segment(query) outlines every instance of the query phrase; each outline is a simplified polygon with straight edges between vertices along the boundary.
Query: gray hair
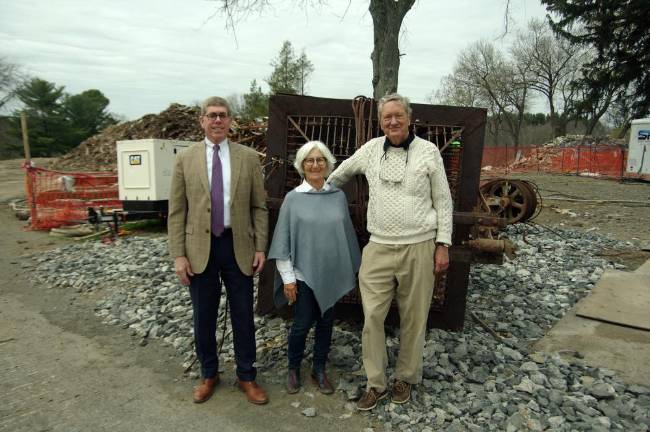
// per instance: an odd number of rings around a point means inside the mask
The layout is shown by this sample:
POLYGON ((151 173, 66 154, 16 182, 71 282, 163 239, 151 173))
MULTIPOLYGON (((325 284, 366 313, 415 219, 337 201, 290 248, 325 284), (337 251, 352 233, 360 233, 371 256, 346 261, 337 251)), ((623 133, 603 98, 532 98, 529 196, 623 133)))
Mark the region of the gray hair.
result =
POLYGON ((333 170, 337 160, 335 158, 325 144, 320 141, 309 141, 300 147, 296 154, 294 165, 300 176, 304 178, 303 161, 311 151, 315 149, 318 149, 326 160, 327 164, 327 169, 325 175, 326 178, 333 170))
POLYGON ((411 117, 412 111, 410 105, 410 100, 406 97, 403 96, 397 93, 391 93, 393 94, 388 94, 382 97, 379 101, 377 105, 378 113, 378 117, 381 118, 381 113, 384 105, 389 102, 397 102, 401 104, 404 108, 409 118, 411 117))
POLYGON ((228 116, 231 114, 230 106, 227 100, 224 98, 216 96, 212 96, 207 98, 202 102, 201 107, 201 114, 202 116, 206 114, 208 107, 213 106, 217 106, 226 108, 228 116))

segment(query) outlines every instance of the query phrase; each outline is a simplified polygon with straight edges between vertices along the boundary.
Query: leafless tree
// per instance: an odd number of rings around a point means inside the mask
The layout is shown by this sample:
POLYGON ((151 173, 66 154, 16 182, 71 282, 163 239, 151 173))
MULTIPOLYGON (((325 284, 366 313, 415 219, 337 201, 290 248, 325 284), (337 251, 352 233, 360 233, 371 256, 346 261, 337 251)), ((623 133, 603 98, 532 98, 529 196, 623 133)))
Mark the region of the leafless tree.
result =
MULTIPOLYGON (((369 11, 372 17, 374 30, 373 35, 374 48, 371 57, 373 69, 372 85, 374 98, 379 98, 388 93, 397 91, 400 61, 399 36, 402 23, 405 16, 415 3, 415 0, 369 0, 369 11)), ((234 29, 236 23, 252 14, 261 13, 278 1, 274 0, 214 0, 218 6, 214 14, 224 14, 227 18, 228 27, 234 29)), ((318 6, 322 7, 326 6, 326 0, 293 0, 296 5, 303 8, 318 6)), ((348 7, 353 1, 349 0, 348 7)))
POLYGON ((0 111, 4 106, 4 105, 12 99, 15 95, 15 90, 21 82, 22 78, 19 67, 16 65, 9 62, 4 58, 0 58, 0 111))
POLYGON ((571 90, 571 85, 584 60, 585 50, 563 38, 556 36, 546 21, 535 19, 530 21, 526 29, 518 33, 511 50, 514 63, 527 66, 531 88, 544 96, 548 103, 550 114, 550 120, 553 137, 564 134, 567 118, 567 111, 573 103, 577 92, 571 90), (563 117, 560 113, 564 113, 563 117))
POLYGON ((448 94, 465 95, 474 95, 472 100, 460 100, 460 105, 470 102, 475 106, 482 106, 488 108, 492 117, 496 119, 494 134, 498 134, 502 120, 507 125, 510 136, 515 147, 519 146, 522 125, 530 88, 529 69, 524 65, 509 61, 502 52, 496 49, 492 43, 485 41, 480 41, 471 45, 460 53, 451 76, 446 78, 443 84, 452 85, 456 90, 446 90, 448 94))
POLYGON ((440 88, 427 98, 429 103, 454 106, 475 107, 486 108, 488 115, 487 130, 493 142, 498 143, 503 121, 503 114, 498 107, 483 88, 470 80, 468 77, 456 68, 453 73, 445 76, 441 79, 440 88))

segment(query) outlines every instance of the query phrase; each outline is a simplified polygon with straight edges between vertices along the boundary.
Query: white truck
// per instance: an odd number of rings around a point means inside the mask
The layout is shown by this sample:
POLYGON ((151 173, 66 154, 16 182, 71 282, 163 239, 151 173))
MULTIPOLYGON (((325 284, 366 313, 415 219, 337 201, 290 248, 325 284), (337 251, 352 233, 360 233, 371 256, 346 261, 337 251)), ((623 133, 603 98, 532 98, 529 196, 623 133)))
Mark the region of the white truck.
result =
POLYGON ((641 175, 650 175, 650 118, 631 120, 630 134, 626 172, 641 175))

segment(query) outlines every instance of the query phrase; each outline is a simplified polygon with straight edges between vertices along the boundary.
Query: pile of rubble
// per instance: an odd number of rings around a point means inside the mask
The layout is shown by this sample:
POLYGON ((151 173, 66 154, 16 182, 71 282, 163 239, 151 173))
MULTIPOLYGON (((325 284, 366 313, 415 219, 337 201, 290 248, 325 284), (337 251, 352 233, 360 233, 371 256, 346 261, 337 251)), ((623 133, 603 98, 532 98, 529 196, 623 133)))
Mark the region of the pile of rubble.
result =
MULTIPOLYGON (((67 171, 113 171, 117 170, 116 153, 116 142, 122 140, 146 139, 151 138, 190 141, 199 141, 205 136, 198 122, 200 111, 199 107, 173 103, 165 110, 158 114, 148 114, 137 120, 124 122, 108 127, 96 135, 84 141, 77 147, 53 163, 50 168, 54 170, 67 171)), ((266 146, 265 137, 267 122, 261 122, 243 123, 233 120, 231 127, 230 139, 252 147, 261 153, 265 153, 266 146)))
POLYGON ((539 169, 543 171, 551 171, 553 168, 556 161, 563 156, 563 148, 550 143, 541 147, 535 148, 526 156, 519 153, 512 164, 509 165, 509 168, 515 170, 524 170, 539 169))
POLYGON ((544 144, 543 147, 566 147, 589 146, 624 146, 627 142, 623 139, 616 139, 605 136, 577 135, 567 135, 563 136, 560 136, 544 144))
MULTIPOLYGON (((509 149, 510 153, 515 155, 514 161, 507 166, 508 170, 525 171, 539 170, 540 171, 563 171, 563 157, 569 164, 571 156, 566 153, 568 149, 582 148, 586 153, 595 150, 600 150, 604 148, 619 148, 625 146, 625 140, 618 139, 614 139, 607 137, 595 137, 587 135, 567 135, 558 137, 540 146, 522 148, 516 151, 509 149)), ((495 168, 491 166, 482 167, 482 171, 490 171, 495 168)))

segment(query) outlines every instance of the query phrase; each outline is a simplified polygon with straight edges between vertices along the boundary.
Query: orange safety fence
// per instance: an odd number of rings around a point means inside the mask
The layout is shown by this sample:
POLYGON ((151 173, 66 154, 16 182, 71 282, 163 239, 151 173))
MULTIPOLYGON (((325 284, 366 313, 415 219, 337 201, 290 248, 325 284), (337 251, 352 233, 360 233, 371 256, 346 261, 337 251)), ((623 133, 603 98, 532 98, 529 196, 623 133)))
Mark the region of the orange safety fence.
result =
POLYGON ((31 214, 31 221, 30 228, 41 230, 86 221, 88 207, 114 209, 123 207, 118 194, 117 174, 110 172, 62 172, 33 167, 26 164, 24 168, 26 172, 26 192, 31 214))
POLYGON ((626 172, 627 150, 619 146, 594 144, 568 147, 546 146, 528 146, 515 149, 511 147, 487 147, 483 149, 482 167, 483 171, 528 172, 568 173, 586 176, 618 178, 633 177, 626 172))

